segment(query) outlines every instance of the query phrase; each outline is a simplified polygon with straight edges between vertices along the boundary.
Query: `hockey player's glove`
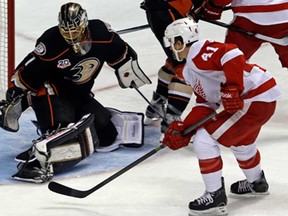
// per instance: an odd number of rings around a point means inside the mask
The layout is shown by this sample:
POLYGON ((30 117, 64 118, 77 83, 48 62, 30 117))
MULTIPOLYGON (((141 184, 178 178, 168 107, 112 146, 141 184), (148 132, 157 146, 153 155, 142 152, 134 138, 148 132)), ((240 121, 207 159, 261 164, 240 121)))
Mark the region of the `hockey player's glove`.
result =
POLYGON ((184 135, 182 134, 185 129, 184 124, 183 122, 179 121, 173 121, 169 126, 168 131, 164 134, 164 138, 162 142, 162 143, 170 148, 170 149, 175 150, 179 149, 186 146, 190 143, 191 138, 194 134, 195 133, 194 131, 189 133, 190 134, 184 135))
POLYGON ((9 88, 6 92, 6 100, 11 103, 11 102, 16 101, 20 98, 21 98, 25 95, 24 90, 18 87, 13 87, 9 88))
POLYGON ((213 0, 205 0, 200 7, 199 7, 195 9, 194 8, 186 15, 192 17, 197 23, 198 21, 198 20, 202 18, 210 20, 219 20, 225 7, 223 6, 219 6, 214 3, 213 0))
POLYGON ((22 103, 21 105, 22 98, 25 94, 24 90, 20 88, 16 87, 10 87, 6 92, 6 100, 2 100, 0 103, 0 109, 1 113, 0 114, 0 127, 1 127, 6 130, 13 132, 17 132, 19 129, 19 124, 18 120, 20 117, 22 113, 22 103))
POLYGON ((145 1, 144 1, 140 3, 140 8, 144 10, 146 10, 145 3, 145 1))
POLYGON ((240 96, 240 92, 239 88, 235 85, 230 85, 224 86, 226 85, 222 86, 221 85, 221 90, 220 90, 222 102, 224 108, 228 113, 233 114, 244 107, 244 103, 241 97, 240 96))
POLYGON ((133 82, 137 88, 146 84, 151 84, 151 82, 150 80, 138 65, 138 61, 131 58, 129 61, 128 61, 118 69, 115 72, 119 84, 121 88, 129 88, 127 87, 133 88, 132 84, 133 82))
POLYGON ((20 117, 22 113, 21 99, 14 102, 9 103, 8 101, 4 100, 0 101, 0 112, 1 110, 0 117, 0 127, 8 131, 15 132, 17 132, 19 129, 19 124, 18 120, 20 117))

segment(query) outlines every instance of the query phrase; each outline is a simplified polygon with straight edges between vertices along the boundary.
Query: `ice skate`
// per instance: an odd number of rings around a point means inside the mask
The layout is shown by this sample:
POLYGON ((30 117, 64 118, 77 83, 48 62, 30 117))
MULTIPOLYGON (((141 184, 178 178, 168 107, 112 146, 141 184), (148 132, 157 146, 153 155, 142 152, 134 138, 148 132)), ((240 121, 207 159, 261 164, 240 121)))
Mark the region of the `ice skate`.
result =
POLYGON ((15 158, 16 161, 24 163, 27 162, 31 162, 35 160, 36 159, 34 154, 33 153, 32 147, 27 150, 17 155, 15 158))
POLYGON ((189 203, 189 216, 221 216, 228 215, 227 206, 227 199, 225 191, 224 180, 223 176, 222 178, 222 187, 216 191, 214 192, 207 192, 207 191, 200 197, 189 203))
POLYGON ((263 171, 262 170, 261 177, 261 178, 257 180, 252 183, 248 182, 245 178, 245 180, 238 181, 232 184, 230 190, 233 195, 247 196, 262 195, 267 195, 270 193, 268 192, 269 186, 267 182, 263 171))
POLYGON ((153 96, 151 102, 152 107, 149 105, 146 110, 145 116, 146 116, 144 123, 146 125, 156 125, 154 124, 160 125, 160 124, 165 113, 165 108, 166 100, 167 99, 155 92, 153 92, 153 96))

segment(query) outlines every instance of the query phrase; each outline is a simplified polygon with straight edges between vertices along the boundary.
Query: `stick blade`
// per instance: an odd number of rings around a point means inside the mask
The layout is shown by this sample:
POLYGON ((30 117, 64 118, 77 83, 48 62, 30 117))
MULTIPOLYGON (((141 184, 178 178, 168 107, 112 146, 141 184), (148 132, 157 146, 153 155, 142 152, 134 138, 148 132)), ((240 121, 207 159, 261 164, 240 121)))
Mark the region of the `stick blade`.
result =
POLYGON ((49 191, 50 190, 56 193, 72 197, 79 198, 83 198, 90 194, 84 191, 76 190, 56 182, 53 182, 53 181, 48 184, 49 191))

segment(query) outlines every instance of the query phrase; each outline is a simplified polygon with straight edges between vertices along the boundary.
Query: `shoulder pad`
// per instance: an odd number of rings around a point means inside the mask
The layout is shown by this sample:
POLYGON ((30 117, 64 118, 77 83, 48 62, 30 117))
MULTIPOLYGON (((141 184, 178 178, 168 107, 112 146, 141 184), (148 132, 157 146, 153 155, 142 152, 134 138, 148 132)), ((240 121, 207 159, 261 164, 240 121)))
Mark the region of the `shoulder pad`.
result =
POLYGON ((94 19, 96 20, 90 20, 88 26, 91 33, 92 39, 92 40, 97 42, 98 41, 110 41, 113 36, 115 33, 115 32, 111 27, 111 25, 102 21, 98 19, 94 19))
POLYGON ((68 44, 66 42, 62 37, 59 31, 57 26, 55 26, 45 31, 38 39, 35 46, 33 53, 37 56, 43 59, 50 60, 54 59, 55 57, 60 55, 66 50, 70 48, 68 44))

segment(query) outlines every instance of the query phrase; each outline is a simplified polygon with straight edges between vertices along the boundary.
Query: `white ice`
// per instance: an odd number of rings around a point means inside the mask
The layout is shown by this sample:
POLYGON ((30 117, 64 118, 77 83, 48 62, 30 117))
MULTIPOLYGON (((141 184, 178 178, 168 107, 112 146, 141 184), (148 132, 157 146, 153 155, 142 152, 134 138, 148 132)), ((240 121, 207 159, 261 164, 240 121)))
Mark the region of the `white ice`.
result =
MULTIPOLYGON (((199 197, 204 191, 204 186, 198 168, 198 164, 192 145, 177 151, 165 149, 143 162, 84 199, 78 199, 60 195, 49 191, 46 184, 38 185, 13 181, 0 185, 0 216, 58 216, 63 215, 92 216, 174 216, 187 215, 189 201, 199 197)), ((231 183, 244 178, 232 154, 226 148, 221 148, 224 165, 223 175, 225 179, 227 192, 229 201, 228 206, 229 216, 260 216, 267 215, 284 216, 288 215, 288 189, 287 182, 288 176, 287 141, 288 79, 287 69, 282 69, 277 56, 270 45, 264 45, 250 60, 268 69, 276 78, 283 91, 283 98, 279 101, 277 110, 274 116, 264 127, 258 139, 258 147, 262 156, 262 167, 265 171, 266 177, 270 185, 270 195, 259 198, 239 199, 230 197, 229 188, 231 183)), ((36 39, 49 27, 57 24, 57 17, 60 6, 67 1, 59 0, 55 1, 39 0, 16 0, 16 64, 33 49, 36 39)), ((89 18, 99 18, 111 24, 114 29, 118 30, 145 24, 147 23, 144 11, 139 8, 140 0, 104 0, 83 0, 78 2, 87 10, 89 18)), ((121 35, 138 53, 140 65, 153 81, 152 85, 139 88, 149 100, 155 87, 157 78, 157 71, 164 62, 165 57, 163 52, 149 28, 138 32, 121 35)), ((97 98, 102 104, 124 110, 144 112, 147 104, 134 89, 122 89, 117 86, 117 81, 112 70, 105 67, 95 85, 95 93, 97 98)), ((25 122, 21 133, 26 135, 9 134, 1 130, 0 145, 6 151, 0 151, 1 159, 5 158, 5 163, 2 162, 0 172, 5 169, 16 170, 16 167, 6 167, 19 152, 12 146, 7 146, 12 140, 24 149, 35 134, 30 130, 25 130, 25 122), (22 146, 23 140, 26 146, 22 146)), ((79 189, 89 189, 115 173, 119 168, 103 172, 68 178, 58 178, 57 182, 79 189)), ((200 37, 224 41, 225 29, 200 21, 200 37)), ((228 22, 232 19, 232 14, 226 11, 221 21, 228 22)), ((28 119, 33 115, 31 111, 23 117, 28 119)), ((187 112, 192 105, 188 105, 187 112)))

